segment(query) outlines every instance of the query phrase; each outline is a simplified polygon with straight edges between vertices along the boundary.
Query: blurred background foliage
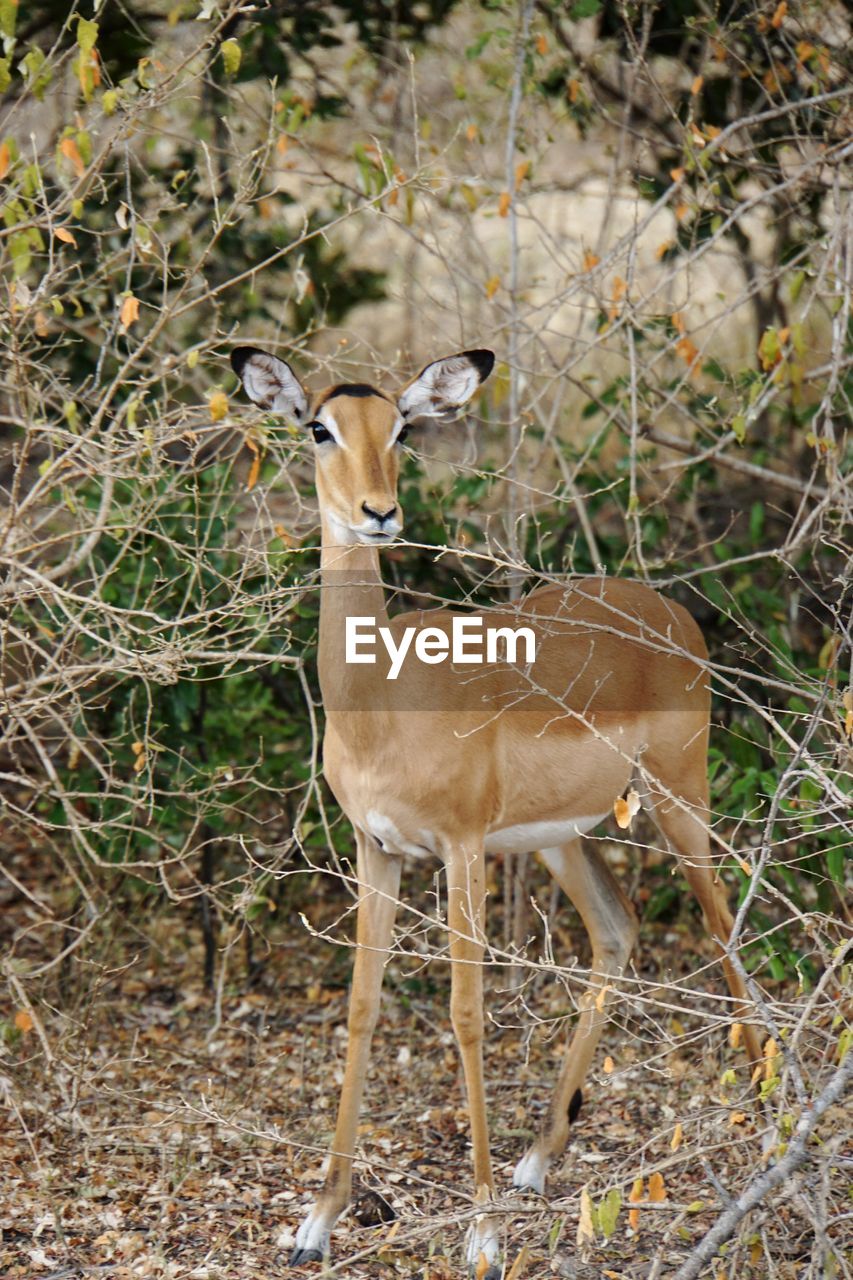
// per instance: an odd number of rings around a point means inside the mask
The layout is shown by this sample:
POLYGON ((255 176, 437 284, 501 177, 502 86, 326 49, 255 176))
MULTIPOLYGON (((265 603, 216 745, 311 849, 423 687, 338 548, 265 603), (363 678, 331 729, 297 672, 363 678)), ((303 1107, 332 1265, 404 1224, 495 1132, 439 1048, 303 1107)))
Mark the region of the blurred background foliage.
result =
MULTIPOLYGON (((271 344, 311 379, 397 376, 461 342, 494 344, 501 364, 467 434, 415 433, 400 489, 412 548, 389 552, 387 571, 398 597, 483 600, 514 589, 498 562, 515 557, 528 587, 547 574, 610 572, 648 576, 683 601, 701 622, 720 672, 712 753, 714 819, 730 880, 745 892, 762 840, 772 845, 747 962, 766 979, 814 982, 843 914, 850 746, 849 473, 850 342, 849 13, 842 5, 555 2, 272 3, 257 10, 213 3, 65 5, 0 1, 3 329, 8 351, 0 392, 3 589, 0 792, 6 856, 20 869, 53 852, 56 902, 69 923, 61 946, 82 946, 122 901, 177 898, 199 913, 208 981, 223 937, 293 927, 293 912, 352 844, 318 782, 316 530, 308 451, 295 433, 242 409, 226 359, 233 340, 271 344), (596 215, 571 203, 586 181, 564 159, 575 151, 608 190, 596 215), (517 41, 522 40, 519 123, 508 126, 517 41), (658 210, 668 218, 651 253, 637 246, 658 210), (714 291, 722 273, 737 279, 735 299, 714 291)), ((685 908, 664 860, 647 855, 645 919, 674 918, 685 908)), ((53 956, 56 938, 7 938, 20 962, 53 956)))

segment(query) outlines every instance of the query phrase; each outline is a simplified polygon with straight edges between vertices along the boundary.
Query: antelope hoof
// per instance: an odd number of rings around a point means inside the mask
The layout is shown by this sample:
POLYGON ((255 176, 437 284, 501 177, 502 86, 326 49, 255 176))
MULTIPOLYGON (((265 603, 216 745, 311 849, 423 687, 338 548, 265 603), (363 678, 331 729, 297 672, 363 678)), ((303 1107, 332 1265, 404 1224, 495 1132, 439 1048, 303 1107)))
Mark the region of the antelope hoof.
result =
POLYGON ((483 1275, 483 1280, 501 1280, 502 1270, 500 1255, 499 1228, 495 1221, 485 1217, 476 1221, 469 1233, 467 1244, 467 1259, 469 1276, 483 1275), (481 1272, 484 1256, 487 1266, 485 1271, 481 1272))
POLYGON ((291 1267, 298 1266, 311 1262, 322 1262, 329 1251, 330 1237, 330 1228, 325 1225, 325 1221, 314 1208, 300 1226, 296 1236, 296 1242, 289 1261, 291 1267))
POLYGON ((306 1263, 313 1262, 322 1262, 324 1254, 316 1249, 303 1249, 296 1246, 293 1251, 288 1264, 292 1267, 299 1266, 306 1263))
POLYGON ((548 1159, 534 1149, 530 1149, 522 1158, 516 1166, 513 1177, 513 1186, 519 1189, 530 1190, 544 1196, 545 1179, 548 1167, 548 1159))

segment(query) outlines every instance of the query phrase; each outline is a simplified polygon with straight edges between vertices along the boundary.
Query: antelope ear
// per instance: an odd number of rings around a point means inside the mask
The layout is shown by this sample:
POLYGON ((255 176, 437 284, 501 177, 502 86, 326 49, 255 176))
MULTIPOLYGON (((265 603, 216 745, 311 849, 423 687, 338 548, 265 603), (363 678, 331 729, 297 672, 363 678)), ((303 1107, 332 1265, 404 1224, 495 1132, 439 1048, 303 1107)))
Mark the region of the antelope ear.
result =
POLYGON ((399 411, 406 421, 419 417, 430 417, 450 421, 457 417, 493 368, 495 358, 492 350, 478 349, 458 353, 428 364, 402 391, 397 402, 399 411))
POLYGON ((304 422, 307 413, 308 403, 306 395, 299 381, 288 364, 275 356, 253 347, 241 346, 231 352, 231 364, 250 399, 262 408, 278 413, 299 423, 304 422))

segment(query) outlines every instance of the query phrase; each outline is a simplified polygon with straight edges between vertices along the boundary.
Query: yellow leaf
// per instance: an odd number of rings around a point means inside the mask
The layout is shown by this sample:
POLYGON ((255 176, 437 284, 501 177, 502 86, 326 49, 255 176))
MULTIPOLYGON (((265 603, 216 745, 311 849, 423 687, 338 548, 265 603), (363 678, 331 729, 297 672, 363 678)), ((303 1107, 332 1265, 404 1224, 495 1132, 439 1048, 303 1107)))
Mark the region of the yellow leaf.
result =
POLYGON ((741 1023, 736 1022, 731 1025, 729 1033, 729 1043, 731 1048, 735 1050, 738 1049, 742 1041, 742 1037, 743 1027, 741 1023))
POLYGON ((19 1010, 15 1015, 14 1020, 14 1024, 17 1029, 23 1033, 27 1033, 33 1029, 33 1020, 29 1012, 25 1010, 19 1010))
POLYGON ((544 55, 548 49, 548 43, 547 38, 544 34, 540 34, 537 38, 536 43, 536 50, 540 55, 544 55))
POLYGON ((147 760, 146 754, 142 751, 137 757, 133 765, 134 772, 138 773, 142 771, 145 767, 147 760))
POLYGON ((251 450, 254 455, 247 479, 246 487, 247 491, 251 491, 255 486, 259 477, 261 461, 261 452, 258 443, 248 434, 245 439, 246 446, 251 450))
POLYGON ((143 744, 139 741, 135 741, 131 743, 131 749, 133 753, 137 755, 141 753, 144 749, 143 744))
POLYGON ((38 310, 35 315, 34 328, 37 336, 43 338, 49 336, 49 328, 47 316, 44 311, 38 310))
POLYGON ((788 7, 787 0, 781 0, 778 5, 771 20, 771 25, 776 29, 780 28, 787 13, 788 7))
POLYGON ((662 260, 667 252, 674 247, 674 241, 671 240, 660 243, 655 250, 655 254, 658 261, 662 260))
POLYGON ((596 995, 594 1003, 595 1007, 598 1012, 603 1012, 606 999, 607 992, 613 989, 613 987, 605 983, 596 995))
POLYGON ((604 1073, 608 1075, 614 1071, 614 1059, 609 1055, 604 1059, 603 1068, 604 1073))
POLYGON ((475 1280, 484 1280, 490 1266, 489 1261, 485 1253, 481 1251, 478 1256, 475 1271, 475 1280))
POLYGON ((701 91, 704 81, 702 75, 697 75, 694 79, 691 85, 691 96, 697 96, 701 91))
POLYGON ((675 1127, 670 1145, 673 1152, 678 1151, 683 1139, 683 1127, 681 1122, 678 1122, 675 1127))
POLYGON ((128 294, 123 300, 120 312, 120 320, 122 327, 126 330, 138 319, 140 303, 138 299, 132 294, 128 294))
POLYGON ((522 160, 516 164, 514 175, 514 185, 516 190, 520 187, 529 172, 530 164, 529 160, 522 160))
POLYGON ((678 221, 682 221, 686 218, 690 211, 690 207, 687 202, 681 201, 675 208, 675 214, 678 221))
POLYGON ((0 146, 0 180, 5 178, 11 163, 11 152, 7 142, 3 142, 0 146))
POLYGON ((515 1259, 506 1277, 506 1280, 519 1280, 526 1266, 529 1255, 528 1245, 524 1245, 515 1259))
POLYGON ((673 182, 678 183, 682 181, 685 176, 686 170, 682 167, 672 168, 670 172, 670 176, 673 182))
POLYGON ((752 1242, 750 1250, 750 1255, 749 1259, 751 1267, 755 1267, 760 1262, 762 1255, 762 1245, 760 1237, 752 1242))
POLYGON ((593 1203, 587 1186, 581 1190, 579 1221, 577 1231, 577 1242, 578 1246, 594 1243, 595 1239, 595 1232, 593 1222, 593 1203))
POLYGON ((772 1079, 776 1073, 775 1070, 775 1060, 779 1052, 777 1042, 770 1036, 763 1046, 764 1068, 764 1078, 766 1081, 772 1079))
POLYGON ((220 391, 216 391, 210 397, 208 403, 209 411, 213 422, 221 421, 226 415, 228 411, 228 399, 224 392, 220 391))
POLYGON ((477 124, 472 123, 467 126, 466 135, 468 142, 473 142, 477 140, 479 131, 477 124))
POLYGON ((59 150, 64 157, 70 160, 78 176, 81 176, 85 171, 85 165, 76 142, 73 138, 67 137, 62 139, 59 145, 59 150))
POLYGON ((663 1177, 661 1173, 655 1172, 649 1177, 649 1186, 648 1190, 649 1200, 654 1203, 659 1203, 665 1201, 666 1197, 666 1191, 663 1177))
POLYGON ((571 104, 576 104, 580 95, 581 84, 576 78, 571 78, 568 82, 568 96, 571 104))
POLYGON ((584 255, 583 264, 583 271, 586 272, 591 271, 600 262, 600 258, 594 253, 590 251, 586 251, 584 255))
POLYGON ((498 211, 500 217, 504 217, 508 216, 511 200, 510 193, 505 191, 501 193, 499 200, 498 211))
POLYGON ((486 295, 489 300, 492 299, 500 286, 501 280, 499 275, 492 275, 486 283, 485 288, 486 295))
POLYGON ((617 824, 620 828, 626 830, 630 828, 633 818, 641 807, 640 798, 635 789, 631 788, 625 797, 619 797, 614 804, 614 813, 617 824))
POLYGON ((752 876, 752 869, 749 864, 742 858, 738 858, 738 863, 741 870, 746 876, 752 876))
POLYGON ((729 1119, 729 1125, 733 1127, 742 1124, 746 1121, 747 1117, 746 1113, 742 1112, 732 1112, 729 1119))
POLYGON ((70 244, 75 248, 77 248, 77 243, 73 234, 66 227, 57 227, 54 231, 55 237, 64 243, 70 244))
MULTIPOLYGON (((644 1183, 642 1177, 634 1179, 629 1197, 629 1202, 635 1204, 642 1200, 644 1183)), ((632 1209, 629 1213, 628 1220, 630 1227, 635 1233, 639 1227, 640 1215, 638 1209, 632 1209)))

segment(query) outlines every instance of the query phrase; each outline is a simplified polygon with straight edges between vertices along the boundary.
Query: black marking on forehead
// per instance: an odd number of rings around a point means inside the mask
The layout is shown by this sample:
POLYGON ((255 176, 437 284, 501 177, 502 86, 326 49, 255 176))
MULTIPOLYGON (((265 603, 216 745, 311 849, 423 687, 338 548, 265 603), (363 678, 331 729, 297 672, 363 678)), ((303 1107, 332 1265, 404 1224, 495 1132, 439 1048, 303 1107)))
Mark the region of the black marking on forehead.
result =
POLYGON ((343 395, 359 398, 366 398, 372 396, 376 396, 390 402, 390 398, 383 392, 368 384, 358 383, 354 384, 340 384, 332 388, 323 399, 322 403, 327 403, 334 398, 343 395))

